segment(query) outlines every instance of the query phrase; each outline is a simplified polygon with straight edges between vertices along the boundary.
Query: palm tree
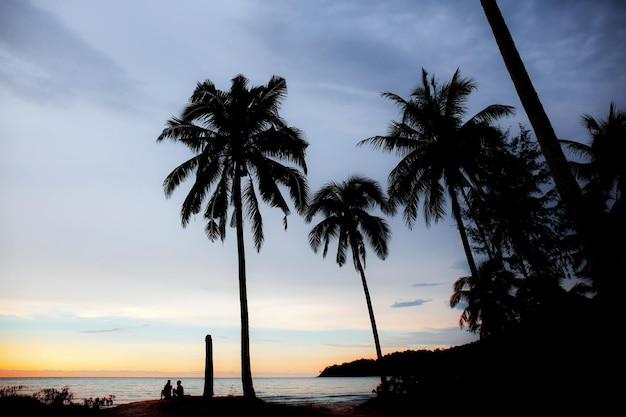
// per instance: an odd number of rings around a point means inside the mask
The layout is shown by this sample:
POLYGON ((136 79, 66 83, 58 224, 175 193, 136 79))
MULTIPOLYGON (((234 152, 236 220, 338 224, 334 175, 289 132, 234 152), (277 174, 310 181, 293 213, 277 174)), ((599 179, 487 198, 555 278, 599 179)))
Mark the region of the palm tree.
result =
POLYGON ((469 95, 477 86, 472 79, 462 78, 458 68, 449 83, 439 86, 434 77, 429 78, 426 70, 422 69, 422 83, 413 90, 408 100, 389 92, 383 93, 384 97, 393 100, 402 110, 402 121, 390 123, 389 135, 370 137, 359 142, 358 146, 368 144, 385 152, 395 152, 402 158, 388 176, 388 191, 391 208, 395 210, 400 204, 404 206, 403 216, 406 224, 411 227, 416 218, 421 199, 426 225, 430 226, 431 220, 437 221, 445 215, 446 194, 450 199, 452 210, 461 238, 472 277, 477 276, 478 272, 472 253, 466 230, 463 224, 460 197, 463 188, 478 183, 488 161, 488 147, 499 146, 503 137, 502 132, 490 124, 493 120, 513 113, 513 107, 497 104, 488 106, 463 123, 462 119, 466 111, 464 105, 469 95))
POLYGON ((471 332, 478 332, 481 340, 489 336, 500 333, 509 326, 516 322, 516 303, 512 291, 516 285, 516 279, 513 273, 505 269, 499 260, 489 260, 479 264, 480 273, 476 278, 470 275, 459 278, 454 284, 454 290, 449 300, 449 304, 453 308, 462 302, 466 304, 459 321, 460 328, 466 325, 471 332))
POLYGON ((278 186, 287 188, 297 211, 303 215, 308 199, 308 186, 306 180, 305 150, 309 146, 298 129, 288 126, 278 113, 280 102, 286 94, 286 80, 274 75, 266 85, 248 88, 249 80, 238 74, 232 81, 231 91, 221 91, 209 80, 199 83, 179 118, 172 117, 156 142, 169 139, 187 146, 195 155, 172 171, 166 178, 163 185, 166 197, 170 197, 174 191, 185 179, 192 177, 194 182, 182 205, 181 214, 182 226, 187 227, 191 216, 200 212, 204 200, 208 200, 203 214, 207 222, 205 230, 210 241, 225 240, 227 223, 235 227, 237 239, 241 332, 241 366, 244 397, 256 398, 251 376, 244 236, 244 213, 251 226, 255 249, 259 251, 264 240, 262 219, 259 207, 258 197, 271 206, 279 208, 284 212, 284 226, 287 227, 286 216, 291 212, 278 186), (233 209, 230 221, 228 212, 231 205, 233 209))
POLYGON ((549 119, 536 92, 498 6, 496 0, 481 0, 481 4, 515 88, 531 124, 551 172, 557 189, 562 199, 567 212, 577 232, 580 236, 584 251, 592 272, 600 266, 595 248, 597 242, 594 236, 581 202, 582 197, 580 187, 571 171, 549 119))
POLYGON ((353 175, 341 183, 329 182, 320 188, 314 195, 305 215, 305 221, 310 222, 319 212, 325 216, 309 233, 309 243, 316 254, 322 245, 324 259, 328 252, 330 241, 337 238, 338 242, 336 261, 340 267, 346 262, 347 250, 351 249, 354 267, 360 274, 370 318, 382 383, 386 384, 386 379, 382 364, 382 354, 371 300, 364 271, 366 264, 366 239, 370 244, 380 259, 385 259, 388 253, 387 242, 391 234, 387 222, 382 218, 368 213, 369 209, 378 208, 387 214, 388 210, 387 201, 381 188, 375 181, 358 175, 353 175))
MULTIPOLYGON (((613 298, 616 302, 623 289, 621 288, 626 264, 626 205, 624 201, 626 190, 626 111, 616 109, 615 103, 611 102, 606 120, 597 120, 587 113, 582 116, 582 122, 588 130, 591 139, 589 144, 565 140, 561 141, 565 149, 582 158, 582 160, 570 162, 574 173, 583 185, 583 200, 593 223, 600 262, 597 270, 602 272, 591 276, 599 296, 603 298, 613 298)), ((588 269, 584 274, 589 275, 588 269)))
POLYGON ((614 102, 611 101, 608 115, 606 120, 597 120, 589 114, 583 114, 582 120, 590 135, 591 139, 590 145, 573 141, 561 140, 566 149, 584 158, 582 162, 570 162, 577 177, 585 183, 584 194, 594 194, 601 206, 601 210, 611 211, 615 208, 615 204, 619 205, 626 191, 626 111, 617 110, 614 102))

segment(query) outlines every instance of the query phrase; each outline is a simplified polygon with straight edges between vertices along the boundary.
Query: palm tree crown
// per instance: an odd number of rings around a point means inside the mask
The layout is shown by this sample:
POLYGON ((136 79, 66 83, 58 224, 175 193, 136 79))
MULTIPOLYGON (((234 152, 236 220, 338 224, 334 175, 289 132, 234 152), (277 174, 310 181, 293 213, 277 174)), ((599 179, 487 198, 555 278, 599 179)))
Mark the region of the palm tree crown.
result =
POLYGON ((467 120, 463 121, 466 111, 465 104, 470 93, 477 88, 473 79, 463 78, 457 68, 450 82, 441 85, 422 68, 421 84, 412 91, 408 100, 388 91, 382 95, 395 102, 402 109, 402 120, 391 122, 388 135, 371 137, 360 141, 358 145, 368 144, 377 149, 398 154, 402 159, 390 173, 388 179, 388 189, 390 205, 394 210, 400 205, 404 206, 403 216, 406 223, 410 228, 416 219, 421 202, 426 224, 441 219, 446 213, 446 195, 450 198, 452 209, 464 246, 472 274, 478 274, 462 222, 459 195, 462 189, 479 183, 489 159, 489 147, 497 147, 502 140, 502 132, 490 124, 496 119, 513 113, 513 107, 497 104, 488 106, 467 120))
POLYGON ((585 183, 584 194, 598 194, 598 200, 609 212, 615 203, 620 203, 620 199, 626 192, 626 164, 624 160, 626 153, 626 111, 616 109, 615 103, 611 101, 608 115, 606 120, 597 120, 589 114, 582 115, 583 123, 590 133, 591 141, 589 145, 563 139, 561 143, 569 150, 585 159, 581 162, 570 162, 575 174, 585 183))
POLYGON ((203 215, 207 222, 205 231, 210 240, 225 239, 227 223, 234 226, 237 234, 240 300, 242 328, 242 377, 244 396, 255 397, 250 370, 248 317, 243 229, 244 215, 250 221, 255 248, 259 251, 264 240, 262 219, 259 207, 259 197, 266 203, 283 211, 285 229, 287 225, 286 216, 291 212, 279 186, 286 187, 297 211, 304 214, 308 199, 308 188, 306 177, 305 151, 308 145, 299 130, 288 126, 278 113, 280 102, 286 94, 286 81, 281 77, 273 76, 266 85, 248 88, 248 80, 240 74, 232 79, 231 91, 221 91, 210 81, 199 83, 179 118, 171 118, 157 141, 167 139, 182 143, 194 152, 194 156, 173 170, 166 178, 163 185, 166 196, 170 196, 183 181, 191 177, 194 181, 182 205, 181 218, 183 227, 187 226, 191 216, 201 211, 203 202, 207 200, 203 215), (230 222, 228 210, 231 205, 233 209, 230 222))
POLYGON ((168 175, 163 184, 165 193, 169 197, 180 184, 192 174, 196 174, 195 181, 182 206, 181 217, 183 226, 187 225, 191 216, 200 212, 202 203, 213 186, 204 215, 208 222, 206 230, 208 237, 212 240, 219 238, 224 241, 227 221, 227 206, 236 204, 231 197, 241 180, 245 180, 241 192, 254 234, 255 247, 260 250, 264 237, 256 192, 252 180, 258 181, 258 192, 263 200, 271 206, 280 208, 287 216, 290 210, 279 189, 279 185, 287 186, 298 213, 305 211, 308 190, 305 178, 306 173, 305 152, 308 145, 298 129, 287 126, 278 113, 280 101, 286 95, 286 82, 282 77, 273 76, 267 85, 248 88, 248 80, 240 74, 232 80, 232 88, 227 92, 218 90, 210 80, 198 84, 180 118, 171 118, 157 141, 167 139, 184 144, 197 154, 179 166, 168 175), (280 160, 291 162, 303 170, 281 164, 280 160))
POLYGON ((355 268, 359 270, 359 265, 365 266, 365 240, 369 242, 379 258, 385 259, 388 253, 387 241, 390 235, 389 227, 384 219, 369 214, 368 209, 379 208, 386 212, 388 207, 386 198, 380 186, 374 181, 354 174, 342 183, 330 182, 325 185, 315 193, 305 215, 305 221, 310 222, 319 212, 326 217, 309 233, 309 242, 315 253, 323 245, 323 258, 327 254, 330 241, 338 237, 338 248, 336 260, 341 267, 345 262, 348 248, 352 248, 353 261, 355 268))

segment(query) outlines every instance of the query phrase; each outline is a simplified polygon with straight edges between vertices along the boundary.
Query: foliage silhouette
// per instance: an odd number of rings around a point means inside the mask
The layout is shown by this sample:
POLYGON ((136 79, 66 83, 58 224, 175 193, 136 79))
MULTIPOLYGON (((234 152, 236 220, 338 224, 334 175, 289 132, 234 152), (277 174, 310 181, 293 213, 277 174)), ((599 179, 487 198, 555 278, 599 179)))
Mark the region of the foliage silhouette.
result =
POLYGON ((455 284, 450 304, 453 308, 462 302, 467 303, 461 318, 460 325, 467 324, 470 331, 479 331, 482 338, 494 334, 517 322, 538 306, 555 302, 564 292, 561 284, 571 271, 572 263, 570 252, 562 244, 569 230, 564 225, 563 210, 559 209, 552 189, 544 189, 550 185, 547 168, 536 143, 530 139, 528 130, 521 127, 519 136, 504 141, 490 156, 492 160, 488 174, 482 177, 479 186, 469 189, 465 196, 466 205, 462 211, 468 225, 468 233, 474 242, 473 250, 488 257, 480 265, 481 273, 477 279, 471 276, 459 278, 455 284))
POLYGON ((617 299, 624 289, 624 276, 626 276, 626 205, 623 197, 626 192, 626 111, 617 109, 615 103, 611 101, 606 119, 597 120, 587 113, 582 116, 582 120, 590 135, 590 140, 588 144, 567 140, 561 140, 564 149, 579 159, 570 162, 573 171, 582 185, 583 201, 593 227, 599 258, 598 274, 592 274, 583 258, 579 255, 578 270, 580 275, 592 279, 593 286, 599 297, 610 301, 606 304, 618 305, 617 299))

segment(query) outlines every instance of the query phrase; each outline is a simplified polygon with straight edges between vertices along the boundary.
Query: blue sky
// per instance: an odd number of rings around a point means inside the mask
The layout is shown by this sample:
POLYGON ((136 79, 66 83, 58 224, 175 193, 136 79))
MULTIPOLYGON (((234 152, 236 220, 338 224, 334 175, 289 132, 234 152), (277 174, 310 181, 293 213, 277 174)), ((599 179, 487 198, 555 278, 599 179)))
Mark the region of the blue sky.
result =
MULTIPOLYGON (((280 111, 289 124, 300 128, 310 144, 307 155, 309 185, 313 191, 329 180, 341 180, 357 172, 384 184, 397 158, 355 145, 361 139, 386 132, 389 122, 398 117, 397 108, 380 94, 387 90, 405 97, 419 81, 422 67, 445 83, 457 68, 479 84, 468 104, 468 116, 493 103, 516 106, 516 115, 499 122, 516 134, 519 123, 530 128, 478 1, 453 0, 327 1, 250 0, 200 1, 0 0, 0 231, 0 370, 101 374, 105 372, 182 375, 204 370, 204 335, 212 334, 217 375, 231 376, 239 373, 239 306, 235 238, 231 230, 224 244, 207 240, 200 216, 185 229, 180 226, 179 209, 188 188, 184 186, 167 200, 160 185, 171 170, 191 155, 179 145, 155 142, 169 117, 179 114, 198 81, 210 80, 226 91, 233 77, 243 73, 256 86, 279 74, 287 80, 288 93, 280 111)), ((340 268, 330 255, 326 260, 309 248, 306 235, 312 226, 293 214, 284 232, 281 212, 264 209, 265 242, 259 254, 247 245, 248 290, 253 375, 314 376, 326 366, 376 355, 360 277, 350 264, 340 268)), ((626 107, 626 7, 622 1, 506 1, 498 2, 530 75, 559 138, 586 141, 588 136, 580 121, 584 112, 605 119, 612 99, 620 109, 626 107)), ((455 225, 450 219, 426 228, 420 219, 410 231, 399 218, 389 219, 392 229, 389 258, 382 262, 370 251, 366 270, 383 352, 454 346, 477 339, 457 324, 461 312, 447 306, 454 280, 468 273, 455 225)))

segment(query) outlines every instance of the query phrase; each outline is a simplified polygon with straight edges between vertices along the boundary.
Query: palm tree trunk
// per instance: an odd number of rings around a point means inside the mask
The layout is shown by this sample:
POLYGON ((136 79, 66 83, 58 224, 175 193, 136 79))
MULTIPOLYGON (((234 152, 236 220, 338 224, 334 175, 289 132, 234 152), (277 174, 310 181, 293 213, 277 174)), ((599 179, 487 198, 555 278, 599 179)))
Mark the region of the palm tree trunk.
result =
MULTIPOLYGON (((234 180, 234 197, 237 241, 238 259, 239 285, 241 325, 241 364, 243 395, 247 398, 256 398, 252 380, 251 371, 249 328, 249 324, 247 300, 246 272, 245 263, 245 254, 243 224, 242 202, 241 189, 241 179, 237 175, 234 180)), ((235 172, 239 171, 236 168, 235 172)))
POLYGON ((460 234, 463 246, 466 256, 470 270, 472 276, 477 280, 479 279, 479 274, 474 260, 466 230, 463 223, 461 213, 460 207, 456 193, 452 189, 450 194, 452 209, 455 220, 457 224, 457 228, 460 234))
POLYGON ((386 384, 386 376, 383 368, 382 357, 382 353, 379 338, 372 305, 370 295, 367 284, 363 268, 359 260, 358 262, 358 268, 361 278, 364 291, 370 319, 374 338, 377 357, 378 365, 381 374, 380 376, 382 384, 386 384))
MULTIPOLYGON (((481 285, 481 278, 474 259, 465 227, 462 218, 461 211, 457 195, 451 190, 450 195, 453 214, 457 225, 457 228, 460 234, 464 250, 468 263, 473 281, 476 285, 481 285)), ((484 326, 481 324, 479 335, 480 340, 484 339, 484 326)), ((480 297, 484 300, 484 297, 480 297)))
POLYGON ((495 258, 491 247, 493 240, 492 238, 488 239, 486 234, 485 229, 478 220, 478 216, 476 214, 474 209, 470 203, 469 205, 469 200, 467 194, 464 189, 461 190, 463 199, 470 212, 470 215, 473 220, 479 235, 488 257, 491 261, 495 258))
POLYGON ((592 234, 583 210, 581 190, 571 170, 562 150, 559 142, 531 81, 498 6, 496 0, 481 0, 481 4, 497 43, 504 61, 522 104, 532 126, 547 163, 549 167, 557 189, 563 201, 565 207, 581 239, 583 247, 592 274, 592 278, 596 278, 594 273, 597 269, 597 258, 594 248, 592 234))

